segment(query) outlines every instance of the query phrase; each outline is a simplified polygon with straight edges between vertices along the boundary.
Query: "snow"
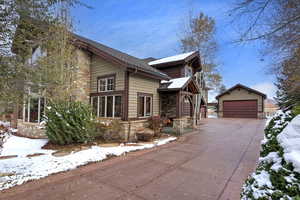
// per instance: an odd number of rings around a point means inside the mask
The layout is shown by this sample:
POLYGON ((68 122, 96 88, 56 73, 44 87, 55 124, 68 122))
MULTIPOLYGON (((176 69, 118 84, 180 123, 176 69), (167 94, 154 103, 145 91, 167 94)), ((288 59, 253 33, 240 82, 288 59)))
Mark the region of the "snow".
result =
POLYGON ((193 51, 191 52, 185 53, 173 56, 167 57, 153 61, 152 61, 147 64, 151 65, 155 65, 164 63, 173 62, 180 61, 185 59, 197 51, 193 51))
POLYGON ((10 122, 8 122, 0 121, 0 126, 9 127, 10 126, 10 122))
POLYGON ((279 156, 277 152, 270 152, 267 156, 263 157, 261 157, 259 158, 259 162, 273 163, 273 165, 271 167, 272 170, 277 171, 282 168, 281 161, 282 163, 282 158, 279 156))
POLYGON ((4 143, 2 152, 0 155, 2 156, 17 155, 22 157, 28 155, 28 154, 39 153, 43 153, 47 152, 46 150, 42 150, 41 147, 45 145, 48 141, 47 139, 30 139, 22 137, 20 137, 12 135, 12 137, 11 135, 5 143, 4 143))
POLYGON ((88 149, 75 152, 64 156, 58 157, 51 155, 55 150, 46 150, 40 149, 47 143, 47 139, 31 139, 14 136, 11 136, 5 144, 4 147, 3 155, 17 155, 18 157, 0 160, 0 173, 9 174, 9 175, 0 177, 0 190, 7 189, 14 186, 22 184, 28 181, 42 178, 52 174, 73 169, 91 162, 101 161, 112 155, 119 156, 131 151, 134 151, 151 148, 162 145, 177 139, 176 137, 172 137, 156 140, 152 143, 138 143, 135 145, 126 146, 126 144, 121 144, 116 147, 109 147, 93 146, 88 149), (44 155, 33 157, 28 157, 25 155, 33 154, 36 153, 44 153, 44 155))
POLYGON ((210 114, 206 117, 211 118, 218 118, 217 114, 210 114))
POLYGON ((270 175, 267 171, 263 170, 258 174, 256 174, 252 177, 254 178, 256 182, 259 187, 268 186, 266 187, 271 188, 273 187, 271 182, 270 179, 270 175))
POLYGON ((300 123, 300 115, 298 115, 289 123, 277 137, 277 139, 281 146, 283 147, 284 151, 284 158, 287 162, 291 162, 292 163, 294 167, 296 172, 300 173, 300 123))
POLYGON ((182 88, 191 77, 181 77, 183 78, 178 78, 172 79, 168 81, 163 80, 160 82, 164 84, 167 83, 171 83, 168 87, 168 89, 171 89, 182 88))

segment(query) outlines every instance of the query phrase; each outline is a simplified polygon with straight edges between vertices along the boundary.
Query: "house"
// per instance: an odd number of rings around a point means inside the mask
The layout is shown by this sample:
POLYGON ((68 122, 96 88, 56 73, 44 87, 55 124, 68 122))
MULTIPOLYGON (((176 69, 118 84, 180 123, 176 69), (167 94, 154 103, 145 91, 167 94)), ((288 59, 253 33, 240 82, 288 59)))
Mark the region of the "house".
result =
MULTIPOLYGON (((205 109, 207 101, 207 91, 205 87, 199 53, 196 51, 169 57, 157 60, 153 58, 149 59, 139 59, 79 35, 73 34, 74 42, 76 49, 76 57, 78 68, 76 75, 76 89, 74 96, 76 100, 91 104, 94 114, 103 121, 107 120, 120 119, 123 127, 124 138, 129 140, 135 137, 135 133, 138 128, 146 126, 148 118, 152 116, 160 116, 170 119, 173 123, 173 127, 180 131, 184 128, 193 124, 193 118, 197 122, 201 117, 201 110, 205 109)), ((18 128, 21 133, 27 136, 33 137, 37 136, 41 137, 44 134, 33 126, 40 122, 48 100, 33 92, 29 89, 30 97, 25 100, 23 107, 19 112, 18 128)), ((36 48, 32 56, 32 60, 44 55, 40 48, 36 48)))
POLYGON ((279 110, 279 107, 276 102, 272 99, 266 99, 265 102, 264 110, 265 116, 269 118, 269 117, 273 117, 275 113, 279 110))
POLYGON ((264 118, 264 101, 267 97, 266 95, 258 91, 240 84, 238 84, 215 97, 218 101, 218 117, 237 118, 264 118))

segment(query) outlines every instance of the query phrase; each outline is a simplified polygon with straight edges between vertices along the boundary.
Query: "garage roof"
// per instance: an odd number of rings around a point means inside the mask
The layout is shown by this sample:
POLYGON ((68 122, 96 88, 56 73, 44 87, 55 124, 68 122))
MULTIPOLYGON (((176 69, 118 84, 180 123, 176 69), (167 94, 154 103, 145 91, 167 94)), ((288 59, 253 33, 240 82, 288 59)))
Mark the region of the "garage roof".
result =
POLYGON ((226 94, 228 94, 232 91, 236 89, 241 88, 253 93, 257 94, 261 96, 263 96, 263 98, 267 98, 267 95, 258 91, 248 87, 241 84, 237 84, 234 86, 222 93, 217 96, 216 95, 216 99, 218 99, 222 96, 226 94))

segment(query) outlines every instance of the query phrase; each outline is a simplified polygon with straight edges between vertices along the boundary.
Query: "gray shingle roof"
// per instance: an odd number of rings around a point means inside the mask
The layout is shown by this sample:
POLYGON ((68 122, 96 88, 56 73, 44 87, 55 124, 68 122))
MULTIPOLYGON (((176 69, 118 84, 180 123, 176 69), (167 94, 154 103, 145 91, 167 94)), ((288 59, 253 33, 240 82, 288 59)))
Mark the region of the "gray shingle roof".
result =
POLYGON ((139 70, 147 73, 161 78, 162 79, 170 79, 170 77, 164 73, 152 67, 147 63, 141 59, 135 57, 122 52, 104 45, 95 41, 89 39, 73 33, 74 37, 79 40, 90 45, 99 50, 117 59, 123 63, 124 63, 130 68, 139 70))

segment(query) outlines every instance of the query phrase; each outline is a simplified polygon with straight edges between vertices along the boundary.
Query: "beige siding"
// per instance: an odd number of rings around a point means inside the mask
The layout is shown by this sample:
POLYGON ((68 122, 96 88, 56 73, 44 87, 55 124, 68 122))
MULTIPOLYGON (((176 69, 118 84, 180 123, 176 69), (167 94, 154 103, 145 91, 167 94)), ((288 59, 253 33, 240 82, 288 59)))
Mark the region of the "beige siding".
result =
POLYGON ((89 54, 85 51, 78 49, 76 49, 77 63, 77 71, 75 79, 76 80, 75 85, 75 89, 73 93, 77 100, 87 103, 89 103, 90 89, 90 68, 91 58, 89 54))
POLYGON ((111 74, 116 74, 116 90, 124 90, 124 83, 125 77, 124 79, 125 73, 124 67, 115 65, 109 62, 108 62, 100 57, 95 55, 92 57, 91 72, 91 92, 93 93, 97 92, 97 77, 106 75, 111 74))
POLYGON ((159 80, 150 79, 148 78, 136 75, 130 75, 129 80, 129 106, 128 104, 129 109, 128 114, 129 112, 129 118, 136 118, 137 116, 137 93, 139 92, 144 93, 148 93, 153 94, 153 115, 155 116, 159 115, 159 95, 157 91, 159 87, 159 80))
POLYGON ((220 97, 219 100, 219 112, 222 112, 223 110, 223 101, 230 100, 257 100, 258 104, 258 112, 263 112, 262 107, 263 97, 259 95, 254 93, 250 93, 250 92, 244 89, 240 88, 236 89, 229 93, 231 94, 226 94, 220 97))

